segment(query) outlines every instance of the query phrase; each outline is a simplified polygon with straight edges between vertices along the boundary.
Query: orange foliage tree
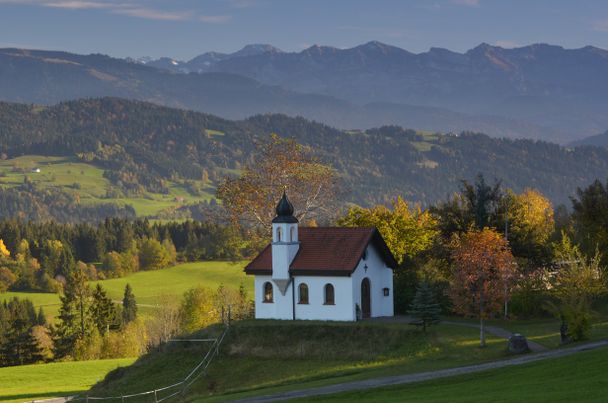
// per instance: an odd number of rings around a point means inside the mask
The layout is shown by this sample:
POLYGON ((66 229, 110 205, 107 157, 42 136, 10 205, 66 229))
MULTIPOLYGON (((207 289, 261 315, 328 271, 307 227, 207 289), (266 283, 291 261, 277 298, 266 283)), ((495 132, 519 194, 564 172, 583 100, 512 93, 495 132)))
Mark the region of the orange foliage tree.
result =
POLYGON ((495 313, 499 312, 502 304, 508 296, 515 277, 515 260, 509 248, 506 240, 494 230, 485 228, 480 231, 471 231, 465 234, 458 242, 452 254, 453 262, 453 279, 449 291, 449 295, 456 311, 465 315, 480 318, 480 346, 485 347, 484 319, 495 313))
POLYGON ((282 138, 273 133, 268 140, 259 144, 252 163, 245 167, 239 178, 227 178, 218 186, 217 197, 221 200, 234 224, 246 224, 247 227, 260 229, 268 235, 271 222, 275 214, 275 207, 283 191, 287 189, 289 197, 295 208, 295 215, 301 221, 328 217, 335 213, 337 182, 338 178, 334 170, 320 161, 312 155, 311 150, 299 144, 295 140, 282 138))

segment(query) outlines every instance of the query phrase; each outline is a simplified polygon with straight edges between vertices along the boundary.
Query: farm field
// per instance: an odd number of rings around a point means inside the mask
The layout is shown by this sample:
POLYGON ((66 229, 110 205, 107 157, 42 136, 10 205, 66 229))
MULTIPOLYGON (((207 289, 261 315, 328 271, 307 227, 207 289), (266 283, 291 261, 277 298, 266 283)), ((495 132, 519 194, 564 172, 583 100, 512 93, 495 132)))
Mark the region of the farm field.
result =
POLYGON ((92 385, 102 378, 110 371, 119 367, 128 366, 134 362, 136 358, 126 358, 122 359, 116 359, 89 361, 52 363, 0 368, 0 402, 22 402, 28 400, 41 399, 73 395, 87 390, 92 385))
MULTIPOLYGON (((200 285, 214 289, 222 284, 227 287, 238 288, 242 283, 249 295, 253 296, 253 279, 243 273, 244 262, 228 262, 212 261, 210 262, 197 262, 180 264, 170 268, 153 271, 143 271, 135 273, 126 277, 99 281, 107 291, 111 298, 117 301, 122 300, 125 284, 130 284, 139 304, 143 304, 141 311, 143 313, 152 308, 145 305, 156 305, 162 296, 173 296, 179 299, 184 292, 193 287, 200 285)), ((42 306, 48 318, 52 320, 57 314, 60 305, 59 294, 18 292, 9 292, 0 294, 0 301, 15 297, 31 299, 37 308, 42 306)), ((92 282, 93 287, 97 282, 92 282)))
POLYGON ((597 350, 578 353, 569 357, 557 358, 516 367, 505 368, 440 380, 371 390, 316 397, 315 401, 327 402, 350 401, 367 402, 390 401, 436 402, 445 402, 448 395, 450 402, 513 402, 522 401, 545 402, 605 402, 608 388, 608 378, 604 375, 608 369, 608 347, 597 350))
POLYGON ((71 193, 83 204, 113 203, 121 205, 130 205, 135 209, 137 216, 154 216, 166 209, 177 207, 184 204, 191 204, 213 198, 214 188, 207 186, 200 196, 192 196, 181 183, 168 181, 169 194, 147 193, 140 197, 118 198, 106 198, 106 192, 114 187, 109 180, 103 177, 104 170, 91 164, 85 163, 75 157, 50 157, 35 155, 29 155, 0 161, 0 186, 7 187, 13 187, 23 183, 26 177, 32 182, 42 187, 59 187, 71 193), (35 172, 37 168, 41 172, 35 172), (181 198, 178 202, 176 198, 181 198))

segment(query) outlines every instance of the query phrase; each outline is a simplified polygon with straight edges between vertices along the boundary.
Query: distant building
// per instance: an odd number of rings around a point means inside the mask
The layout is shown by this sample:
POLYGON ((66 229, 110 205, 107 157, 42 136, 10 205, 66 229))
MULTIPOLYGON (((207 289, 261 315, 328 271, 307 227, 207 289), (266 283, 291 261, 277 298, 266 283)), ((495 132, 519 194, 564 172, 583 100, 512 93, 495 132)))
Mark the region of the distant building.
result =
POLYGON ((36 167, 37 168, 34 168, 30 171, 33 173, 40 173, 41 171, 41 169, 36 167))
POLYGON ((393 270, 398 265, 385 242, 376 228, 299 227, 298 220, 293 216, 294 210, 285 193, 276 207, 276 216, 272 223, 273 240, 245 269, 246 274, 255 276, 255 317, 261 319, 354 321, 359 318, 394 316, 393 295, 393 270))

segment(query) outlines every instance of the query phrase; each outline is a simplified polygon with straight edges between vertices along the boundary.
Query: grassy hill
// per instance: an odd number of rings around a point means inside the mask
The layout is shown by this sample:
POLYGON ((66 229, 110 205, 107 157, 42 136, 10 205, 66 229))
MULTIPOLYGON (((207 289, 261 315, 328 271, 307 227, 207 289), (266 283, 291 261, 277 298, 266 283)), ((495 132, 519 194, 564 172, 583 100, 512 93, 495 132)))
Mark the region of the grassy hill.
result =
POLYGON ((158 216, 161 212, 204 201, 209 201, 214 197, 215 189, 201 181, 194 181, 203 191, 196 195, 191 194, 181 182, 167 180, 168 193, 158 193, 146 191, 142 194, 129 197, 107 197, 116 187, 111 181, 104 176, 104 170, 100 167, 83 161, 75 156, 55 157, 36 155, 27 155, 9 159, 0 160, 0 188, 13 188, 23 184, 26 179, 41 189, 58 188, 66 192, 79 203, 91 206, 108 203, 132 206, 138 216, 152 217, 158 216))
POLYGON ((216 185, 227 175, 238 174, 243 166, 251 162, 256 143, 273 133, 292 138, 309 147, 316 156, 334 167, 342 179, 344 191, 343 202, 364 205, 387 202, 400 194, 409 201, 430 204, 457 190, 462 179, 472 180, 480 172, 502 180, 504 186, 519 192, 527 187, 537 188, 554 202, 568 204, 577 187, 586 186, 597 178, 604 178, 608 169, 608 149, 588 147, 569 149, 541 141, 498 139, 475 133, 445 135, 404 129, 392 126, 375 129, 343 131, 301 118, 293 118, 282 115, 262 115, 239 121, 232 121, 201 113, 163 107, 149 103, 112 98, 72 101, 48 107, 0 103, 0 158, 5 158, 4 171, 10 171, 19 157, 35 159, 40 155, 62 157, 51 161, 57 171, 54 177, 39 175, 41 188, 47 189, 55 185, 67 194, 65 204, 72 203, 77 189, 82 201, 67 215, 62 213, 65 208, 39 214, 32 206, 44 209, 58 197, 44 199, 39 190, 16 185, 24 178, 7 172, 3 181, 23 193, 6 195, 11 189, 0 192, 0 215, 22 215, 25 219, 56 218, 75 221, 97 219, 105 215, 78 214, 87 200, 133 205, 139 215, 149 215, 175 206, 175 197, 185 197, 187 203, 210 199, 216 185), (80 170, 69 170, 69 163, 79 164, 80 170))
POLYGON ((89 361, 52 363, 0 368, 0 402, 19 402, 74 395, 86 390, 105 376, 109 371, 132 364, 135 360, 133 357, 123 359, 116 359, 89 361))
POLYGON ((542 402, 605 402, 608 388, 608 379, 605 375, 608 368, 608 348, 579 353, 575 355, 514 367, 500 369, 441 380, 333 395, 316 397, 315 402, 342 402, 346 401, 369 402, 388 401, 445 402, 448 395, 450 402, 514 402, 519 401, 542 402))
MULTIPOLYGON (((270 393, 282 390, 342 382, 398 373, 408 373, 498 359, 505 356, 503 339, 490 337, 488 349, 478 349, 478 332, 471 328, 449 325, 439 325, 426 334, 406 324, 389 324, 377 322, 349 323, 262 321, 242 321, 234 324, 229 331, 219 356, 212 364, 207 375, 194 384, 188 393, 188 400, 212 399, 220 401, 270 393)), ((144 356, 131 366, 108 374, 106 380, 92 388, 88 395, 99 396, 120 393, 140 392, 177 381, 192 368, 205 352, 202 345, 171 344, 144 356)), ((196 333, 196 337, 214 336, 219 332, 216 326, 196 333)))
MULTIPOLYGON (((170 268, 154 271, 142 271, 125 277, 100 281, 112 299, 118 301, 122 300, 125 284, 130 283, 138 303, 143 305, 139 310, 144 314, 151 309, 150 305, 157 305, 161 296, 173 296, 177 299, 181 298, 182 294, 189 289, 200 285, 214 289, 222 284, 227 287, 238 288, 240 284, 244 285, 250 296, 253 296, 253 280, 250 276, 246 276, 243 271, 244 263, 240 262, 235 263, 229 262, 197 262, 180 264, 170 268)), ((37 310, 41 305, 51 321, 57 314, 60 303, 58 294, 21 292, 0 293, 0 301, 14 297, 31 299, 37 310)))

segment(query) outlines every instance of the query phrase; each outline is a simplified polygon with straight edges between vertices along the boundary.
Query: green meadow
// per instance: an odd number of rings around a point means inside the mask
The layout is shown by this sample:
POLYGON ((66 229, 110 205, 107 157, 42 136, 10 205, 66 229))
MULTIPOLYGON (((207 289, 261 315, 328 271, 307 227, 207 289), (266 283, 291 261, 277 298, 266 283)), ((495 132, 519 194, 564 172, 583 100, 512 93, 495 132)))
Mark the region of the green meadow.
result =
MULTIPOLYGON (((143 305, 141 310, 142 314, 154 308, 152 306, 158 304, 162 296, 170 296, 179 299, 186 290, 198 286, 203 286, 215 289, 221 285, 237 289, 242 283, 249 295, 253 297, 253 278, 244 274, 243 269, 245 262, 229 262, 212 261, 208 262, 197 262, 180 264, 169 268, 153 271, 141 271, 122 278, 111 279, 91 283, 92 287, 98 283, 102 284, 111 298, 117 301, 122 300, 125 284, 130 283, 138 303, 143 305)), ((60 303, 58 294, 23 292, 8 292, 0 294, 0 301, 15 297, 31 299, 36 307, 42 307, 50 320, 57 315, 60 303)))
POLYGON ((134 362, 136 358, 126 358, 122 359, 115 359, 88 361, 51 363, 0 368, 0 402, 19 402, 74 395, 87 390, 98 381, 104 378, 109 371, 130 365, 134 362))
POLYGON ((48 157, 36 155, 28 155, 0 161, 0 186, 13 187, 23 183, 26 177, 32 182, 43 188, 50 187, 59 187, 71 193, 80 203, 87 204, 113 203, 121 205, 130 205, 135 209, 137 216, 153 216, 164 210, 178 207, 184 204, 192 204, 207 200, 211 200, 214 196, 215 189, 207 184, 200 196, 192 196, 181 182, 167 181, 169 194, 161 194, 148 192, 141 196, 124 198, 106 198, 106 192, 114 187, 109 180, 103 177, 103 169, 81 161, 75 157, 48 157), (41 172, 34 172, 37 168, 41 172))
POLYGON ((587 402, 605 402, 608 389, 608 378, 605 374, 608 370, 608 347, 597 350, 578 353, 574 355, 518 366, 499 369, 433 381, 383 388, 316 397, 314 401, 327 402, 356 401, 360 402, 397 401, 428 402, 587 402))

